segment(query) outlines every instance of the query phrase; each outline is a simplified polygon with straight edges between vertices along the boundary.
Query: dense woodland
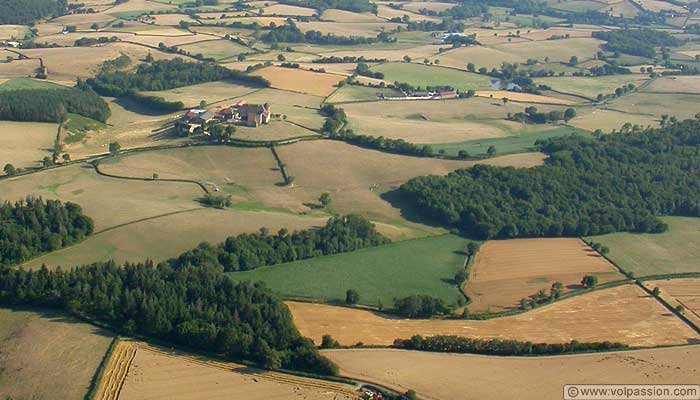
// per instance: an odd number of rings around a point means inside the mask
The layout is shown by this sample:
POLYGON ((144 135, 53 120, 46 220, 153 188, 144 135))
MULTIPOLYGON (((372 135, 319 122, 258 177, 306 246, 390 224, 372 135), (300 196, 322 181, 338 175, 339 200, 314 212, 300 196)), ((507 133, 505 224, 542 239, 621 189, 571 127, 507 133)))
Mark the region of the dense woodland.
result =
POLYGON ((73 203, 65 203, 55 200, 44 200, 40 198, 29 197, 24 200, 13 203, 5 202, 0 206, 0 267, 18 264, 42 253, 53 251, 80 241, 93 232, 93 223, 91 219, 83 214, 80 206, 73 203))
POLYGON ((377 13, 377 5, 367 0, 283 0, 278 2, 280 3, 304 7, 310 7, 318 10, 319 14, 328 9, 337 9, 360 13, 367 12, 377 13))
POLYGON ((590 343, 573 341, 569 343, 555 344, 523 342, 513 340, 491 339, 468 338, 456 336, 444 336, 440 335, 429 337, 423 337, 418 334, 409 339, 396 339, 392 347, 405 349, 437 352, 483 354, 505 356, 549 355, 582 352, 591 352, 617 350, 627 348, 625 344, 608 342, 594 342, 590 343))
POLYGON ((260 284, 235 283, 215 268, 204 265, 173 267, 167 264, 155 266, 150 262, 120 266, 110 261, 64 271, 60 269, 51 272, 45 268, 32 271, 6 268, 0 271, 0 304, 57 308, 108 324, 126 334, 139 334, 234 359, 250 360, 265 368, 287 368, 332 375, 337 372, 335 365, 320 355, 311 341, 300 336, 285 305, 260 284))
POLYGON ((413 295, 403 298, 395 299, 395 311, 402 316, 409 318, 428 318, 439 315, 445 315, 451 312, 450 308, 446 305, 442 299, 437 298, 425 295, 413 295))
POLYGON ((324 45, 352 45, 367 44, 392 41, 388 33, 384 32, 379 33, 376 38, 357 36, 340 36, 330 33, 324 34, 320 31, 310 30, 304 33, 296 25, 290 18, 286 24, 271 28, 268 32, 261 36, 262 40, 269 43, 310 43, 324 45))
POLYGON ((38 19, 55 16, 64 15, 67 9, 67 0, 0 0, 0 24, 28 24, 38 19))
POLYGON ((146 91, 161 91, 196 84, 231 79, 259 86, 269 86, 269 82, 263 78, 245 74, 241 72, 228 69, 215 64, 195 62, 187 62, 180 58, 169 60, 161 60, 139 65, 134 73, 130 73, 122 71, 103 71, 93 79, 89 79, 88 83, 99 93, 106 96, 124 96, 139 90, 146 91))
POLYGON ((667 226, 655 216, 663 215, 700 216, 700 200, 688 194, 700 192, 700 118, 681 122, 665 121, 662 128, 637 129, 589 138, 574 135, 538 142, 539 149, 550 156, 544 166, 532 168, 504 168, 482 165, 455 171, 446 176, 418 177, 401 186, 401 192, 416 205, 420 213, 450 227, 457 227, 469 235, 482 239, 548 236, 552 237, 597 235, 619 231, 662 232, 667 226))
POLYGON ((667 32, 645 28, 643 29, 627 29, 615 31, 602 31, 593 33, 594 37, 608 42, 603 46, 605 50, 650 58, 656 57, 656 47, 669 46, 677 46, 681 44, 679 40, 667 32))
POLYGON ((78 87, 67 89, 24 89, 8 91, 0 91, 0 120, 44 122, 61 122, 68 113, 77 114, 103 122, 107 120, 111 114, 108 104, 90 88, 84 85, 79 85, 78 87))
POLYGON ((373 225, 362 217, 355 215, 330 218, 323 228, 289 232, 284 229, 275 234, 270 234, 264 227, 259 233, 243 234, 229 238, 217 245, 212 245, 206 242, 168 262, 173 266, 180 268, 189 265, 211 265, 228 272, 249 270, 263 266, 272 265, 326 255, 341 253, 389 243, 389 239, 378 233, 373 225))

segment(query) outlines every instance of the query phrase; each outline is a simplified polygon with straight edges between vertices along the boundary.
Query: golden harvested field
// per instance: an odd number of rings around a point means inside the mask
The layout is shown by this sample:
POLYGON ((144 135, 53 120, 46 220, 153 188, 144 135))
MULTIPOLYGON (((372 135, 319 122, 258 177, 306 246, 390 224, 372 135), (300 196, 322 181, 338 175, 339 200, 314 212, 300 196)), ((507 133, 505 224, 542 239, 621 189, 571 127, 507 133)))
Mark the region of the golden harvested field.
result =
POLYGON ((28 26, 18 25, 0 25, 0 40, 21 39, 29 32, 28 26))
POLYGON ((0 121, 0 164, 3 166, 8 163, 12 164, 17 168, 21 168, 41 165, 41 161, 44 156, 50 155, 57 133, 58 124, 46 123, 15 122, 9 121, 0 121))
POLYGON ((112 15, 104 13, 95 13, 93 14, 73 14, 61 16, 50 21, 54 24, 59 24, 63 26, 71 25, 75 26, 79 29, 89 29, 92 24, 95 23, 101 28, 118 19, 112 15))
POLYGON ((191 209, 197 205, 192 201, 202 195, 201 189, 195 184, 155 182, 129 181, 98 176, 89 166, 78 164, 30 175, 17 177, 6 180, 0 186, 0 198, 12 201, 31 195, 74 202, 82 206, 86 214, 94 219, 96 231, 145 218, 191 209))
POLYGON ((629 17, 634 17, 638 15, 641 11, 633 4, 631 0, 625 0, 610 4, 600 11, 608 12, 610 15, 618 17, 622 16, 629 17))
POLYGON ((611 109, 623 111, 629 113, 646 114, 658 117, 667 114, 675 116, 679 119, 693 118, 698 112, 697 104, 699 95, 647 93, 638 93, 640 92, 620 97, 612 101, 607 107, 611 109), (673 105, 670 110, 668 106, 673 105))
POLYGON ((163 91, 151 92, 143 92, 147 94, 162 97, 168 101, 182 101, 186 107, 193 108, 198 108, 200 101, 204 100, 208 104, 222 103, 222 105, 228 105, 225 100, 231 100, 259 90, 259 87, 255 87, 247 86, 233 82, 217 81, 182 87, 163 91))
MULTIPOLYGON (((441 46, 440 45, 425 45, 403 49, 391 49, 383 50, 379 49, 367 50, 368 47, 353 49, 343 49, 337 48, 333 51, 320 48, 315 48, 307 49, 301 46, 295 47, 297 51, 318 51, 321 56, 335 56, 340 57, 349 56, 364 57, 367 59, 379 58, 380 59, 386 59, 390 61, 403 61, 403 57, 407 55, 412 58, 421 60, 426 57, 432 57, 438 53, 441 46)), ((466 69, 466 61, 463 67, 466 69)))
POLYGON ((184 14, 155 14, 151 16, 155 22, 156 25, 165 26, 177 26, 181 21, 185 21, 191 24, 198 24, 199 22, 188 15, 184 14))
POLYGON ((645 281, 644 285, 652 291, 657 286, 661 291, 661 295, 671 306, 675 307, 681 305, 685 310, 684 314, 696 327, 700 328, 700 279, 694 278, 689 278, 685 279, 660 280, 656 281, 645 281))
POLYGON ((438 12, 454 7, 454 3, 432 2, 424 2, 421 1, 417 2, 413 2, 402 4, 402 8, 411 11, 415 12, 419 12, 421 9, 425 9, 438 12))
POLYGON ((655 0, 631 0, 639 4, 643 8, 649 11, 654 12, 660 12, 666 10, 671 10, 675 12, 686 13, 688 10, 680 6, 669 3, 670 2, 655 0))
POLYGON ((475 92, 477 96, 498 99, 507 98, 512 101, 540 104, 573 105, 573 101, 555 97, 530 94, 531 93, 521 93, 497 90, 483 90, 475 92))
POLYGON ((700 355, 700 346, 609 353, 546 357, 496 357, 460 354, 449 354, 381 349, 327 350, 322 353, 338 364, 342 375, 354 379, 377 383, 402 392, 411 389, 416 391, 419 398, 427 400, 506 399, 536 400, 561 398, 563 386, 573 382, 585 384, 618 384, 622 382, 633 384, 680 384, 697 381, 700 370, 696 361, 700 355))
POLYGON ((40 65, 39 60, 34 59, 28 60, 14 60, 9 63, 0 63, 0 78, 30 77, 34 76, 36 74, 36 70, 40 65))
POLYGON ((176 9, 177 6, 170 4, 163 3, 147 0, 130 0, 127 2, 116 5, 107 11, 108 13, 113 14, 124 12, 145 11, 152 11, 163 10, 176 9))
POLYGON ((331 94, 335 89, 337 84, 346 78, 345 76, 313 72, 299 69, 287 68, 272 66, 256 71, 253 75, 259 76, 263 77, 271 82, 271 86, 275 88, 325 97, 331 94))
POLYGON ((473 263, 465 289, 467 294, 472 301, 468 309, 473 312, 499 312, 518 308, 520 298, 527 298, 542 289, 548 292, 554 282, 561 282, 564 286, 564 293, 581 289, 580 281, 584 275, 596 275, 601 283, 627 279, 621 274, 608 261, 579 239, 567 238, 556 239, 531 239, 488 241, 482 246, 473 263))
POLYGON ((210 57, 218 60, 222 60, 232 58, 239 54, 248 52, 251 50, 244 46, 226 39, 219 40, 210 40, 194 43, 187 44, 179 47, 181 49, 194 55, 201 54, 205 57, 210 57))
POLYGON ((111 391, 106 383, 98 400, 151 400, 155 398, 178 400, 203 399, 281 399, 300 398, 312 400, 349 400, 360 399, 357 387, 350 385, 294 376, 281 373, 264 371, 234 363, 214 360, 135 342, 122 341, 114 354, 122 357, 112 358, 108 372, 114 371, 111 391), (113 390, 123 384, 120 390, 113 390))
POLYGON ((644 92, 667 93, 685 93, 700 94, 700 76, 668 76, 670 77, 665 77, 654 79, 650 85, 644 88, 644 92))
POLYGON ((427 21, 440 22, 440 18, 434 17, 426 16, 412 12, 408 10, 403 9, 399 10, 383 5, 378 5, 378 11, 377 16, 384 18, 388 20, 397 17, 402 19, 405 14, 409 17, 411 21, 427 21))
MULTIPOLYGON (((187 35, 183 34, 169 36, 146 33, 118 32, 120 33, 110 32, 77 32, 66 34, 59 33, 53 35, 43 36, 42 40, 49 43, 53 43, 64 46, 72 46, 77 39, 84 38, 97 38, 106 36, 113 37, 118 37, 120 41, 132 42, 152 46, 158 46, 160 42, 168 46, 180 45, 203 40, 207 38, 205 34, 195 35, 191 34, 187 35)), ((137 64, 137 60, 133 60, 134 64, 137 64)))
POLYGON ((556 91, 586 97, 590 99, 596 99, 598 94, 606 95, 613 94, 616 88, 628 85, 633 84, 637 87, 648 81, 648 78, 637 75, 615 75, 603 77, 559 77, 539 78, 535 79, 535 83, 547 85, 556 91))
POLYGON ((354 23, 361 22, 359 23, 374 22, 381 22, 385 20, 369 13, 365 14, 356 13, 348 11, 336 9, 329 9, 324 11, 321 15, 321 19, 325 21, 332 21, 344 23, 354 23))
POLYGON ((315 14, 317 10, 311 8, 280 4, 275 4, 261 9, 265 15, 273 15, 296 16, 294 15, 303 16, 311 16, 315 14))
POLYGON ((685 344, 699 340, 700 336, 687 325, 635 285, 624 285, 567 299, 518 315, 487 320, 409 320, 363 310, 319 304, 288 302, 295 323, 303 336, 310 337, 318 344, 323 334, 330 334, 343 345, 352 345, 360 341, 367 345, 391 345, 396 338, 409 338, 417 333, 424 336, 443 335, 453 335, 477 338, 495 338, 548 343, 561 343, 576 340, 580 342, 615 341, 633 346, 648 347, 663 345, 685 344))
MULTIPOLYGON (((555 35, 563 36, 567 35, 571 38, 588 38, 592 37, 592 32, 597 31, 604 31, 608 29, 602 28, 595 28, 597 29, 585 28, 562 28, 558 27, 542 30, 533 30, 529 32, 521 32, 521 36, 525 38, 537 41, 546 40, 555 35)), ((557 42, 549 42, 553 44, 557 44, 557 42)))
MULTIPOLYGON (((407 180, 417 176, 432 174, 443 175, 455 169, 471 167, 476 162, 445 160, 402 156, 364 149, 337 141, 310 141, 279 147, 278 152, 283 162, 287 164, 288 171, 296 178, 293 188, 276 189, 263 202, 271 206, 302 210, 306 209, 305 204, 314 204, 322 192, 330 192, 334 199, 333 208, 336 212, 351 213, 358 213, 381 222, 388 222, 402 220, 400 210, 381 198, 382 193, 394 190, 407 180)), ((488 164, 527 167, 538 165, 542 162, 542 155, 538 153, 526 153, 494 158, 483 162, 488 164)))
POLYGON ((91 382, 112 340, 112 334, 103 330, 65 315, 46 310, 28 311, 0 307, 0 399, 64 399, 76 400, 83 399, 87 393, 91 382))
POLYGON ((618 130, 626 123, 636 124, 642 126, 658 126, 660 119, 659 117, 643 114, 639 114, 625 113, 617 111, 605 109, 596 109, 588 111, 580 112, 577 117, 569 121, 568 125, 591 131, 599 129, 606 133, 610 133, 613 129, 618 130))

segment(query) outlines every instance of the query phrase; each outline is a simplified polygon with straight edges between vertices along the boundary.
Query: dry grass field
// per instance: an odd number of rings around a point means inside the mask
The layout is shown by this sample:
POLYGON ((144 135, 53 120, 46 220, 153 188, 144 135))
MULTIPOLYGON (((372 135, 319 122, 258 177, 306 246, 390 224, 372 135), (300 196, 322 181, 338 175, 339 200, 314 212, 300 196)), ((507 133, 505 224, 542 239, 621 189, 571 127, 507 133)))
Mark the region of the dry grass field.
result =
POLYGON ((323 34, 334 34, 340 36, 350 36, 373 37, 383 31, 392 31, 403 24, 387 22, 368 22, 358 23, 336 22, 310 21, 312 22, 301 22, 297 23, 300 30, 305 32, 313 30, 319 31, 323 34))
POLYGON ((506 98, 511 101, 539 104, 571 105, 575 103, 567 99, 549 96, 545 96, 526 93, 521 93, 498 90, 483 90, 475 92, 477 96, 496 99, 506 98))
POLYGON ((233 82, 217 81, 182 87, 163 91, 151 92, 143 92, 147 94, 162 97, 168 101, 182 101, 186 107, 197 108, 199 104, 203 99, 207 104, 214 104, 241 97, 261 89, 260 88, 247 86, 233 82))
POLYGON ((647 126, 651 126, 655 127, 659 125, 660 118, 652 115, 628 113, 606 109, 593 108, 588 110, 580 111, 577 117, 569 121, 569 125, 586 130, 593 131, 600 129, 607 134, 613 130, 618 130, 626 123, 636 124, 643 127, 647 126))
POLYGON ((272 66, 256 71, 253 75, 259 76, 263 77, 271 82, 271 86, 275 88, 325 97, 329 95, 335 90, 338 83, 347 78, 344 76, 313 72, 300 69, 285 68, 272 66))
POLYGON ((424 336, 443 335, 454 335, 468 337, 509 339, 534 342, 561 343, 576 340, 580 342, 615 341, 633 346, 648 347, 663 345, 685 344, 699 341, 700 335, 635 285, 624 285, 568 299, 518 315, 487 320, 409 320, 367 311, 327 305, 291 302, 287 303, 292 312, 295 324, 303 335, 312 338, 318 345, 323 334, 330 334, 343 345, 352 345, 359 342, 369 345, 391 345, 396 338, 409 338, 417 333, 424 336))
POLYGON ((582 384, 618 384, 622 382, 633 384, 680 384, 697 381, 697 377, 700 372, 696 361, 700 355, 700 346, 609 353, 546 357, 495 357, 460 354, 448 354, 382 349, 329 350, 322 353, 338 364, 343 376, 384 385, 401 392, 411 389, 416 391, 419 398, 427 400, 501 399, 537 400, 561 398, 563 386, 574 382, 582 384))
POLYGON ((83 399, 112 339, 110 333, 67 316, 50 311, 29 311, 0 308, 0 399, 40 399, 79 400, 83 399))
POLYGON ((17 168, 40 166, 43 158, 51 153, 57 132, 58 124, 25 122, 0 121, 0 164, 3 166, 8 163, 12 164, 17 168))
POLYGON ((401 18, 405 15, 409 17, 411 21, 425 21, 440 22, 440 18, 421 15, 404 9, 399 10, 389 7, 385 5, 378 5, 378 11, 377 16, 384 18, 388 20, 396 17, 401 18))
POLYGON ((564 293, 581 289, 580 281, 584 275, 596 275, 601 283, 626 279, 608 261, 579 239, 562 238, 560 239, 529 239, 494 241, 487 242, 482 246, 473 263, 465 289, 467 294, 472 301, 468 309, 473 312, 496 312, 517 309, 520 298, 526 298, 543 289, 548 293, 553 282, 561 282, 564 286, 564 293))
POLYGON ((698 99, 698 95, 674 94, 640 93, 633 93, 614 100, 607 106, 611 109, 618 110, 629 113, 643 114, 647 114, 659 117, 664 114, 675 115, 678 119, 693 118, 698 111, 697 103, 698 99))
POLYGON ((522 63, 526 62, 527 58, 532 58, 527 56, 523 56, 503 50, 491 47, 477 46, 471 47, 461 47, 457 49, 445 52, 436 57, 440 61, 440 65, 463 69, 466 69, 467 64, 471 62, 475 64, 477 69, 483 67, 490 69, 496 67, 500 67, 503 62, 516 63, 522 63))
POLYGON ((633 84, 638 87, 649 79, 637 75, 615 75, 603 77, 559 77, 541 78, 535 79, 535 83, 546 85, 557 91, 570 94, 586 97, 590 99, 595 99, 598 94, 606 95, 613 94, 616 88, 630 84, 633 84))
POLYGON ((348 11, 336 9, 329 9, 324 11, 321 15, 321 19, 325 21, 331 21, 343 23, 358 23, 377 22, 381 22, 385 20, 376 16, 368 13, 366 14, 356 13, 348 11))
POLYGON ((28 26, 18 25, 0 25, 0 40, 4 40, 21 39, 29 32, 28 26))
POLYGON ((404 9, 415 12, 419 12, 421 9, 425 9, 438 12, 454 7, 454 3, 434 2, 426 2, 419 1, 415 2, 411 2, 402 4, 402 9, 404 9))
POLYGON ((682 7, 665 1, 653 0, 632 0, 646 10, 653 12, 660 12, 666 10, 671 10, 675 12, 686 13, 688 10, 682 7))
POLYGON ((135 342, 121 341, 106 371, 104 382, 95 400, 150 400, 157 398, 177 400, 205 399, 249 399, 258 400, 295 398, 314 400, 351 400, 360 399, 356 386, 265 371, 233 363, 214 360, 135 342))
POLYGON ((35 75, 37 69, 40 65, 39 60, 33 59, 26 59, 24 60, 14 60, 9 63, 0 63, 0 79, 4 79, 20 77, 31 77, 35 75))
POLYGON ((665 93, 685 93, 700 94, 700 76, 670 76, 654 79, 650 85, 644 88, 644 92, 665 93))
MULTIPOLYGON (((346 49, 338 47, 334 48, 321 48, 301 46, 294 47, 295 51, 308 52, 316 52, 323 56, 333 56, 342 57, 347 56, 364 57, 367 59, 379 58, 377 59, 386 59, 389 61, 402 61, 405 55, 417 60, 422 60, 426 57, 432 57, 438 54, 440 46, 429 44, 404 48, 387 48, 389 49, 374 48, 367 46, 359 47, 355 49, 350 48, 346 49)), ((466 63, 461 67, 466 68, 466 63)))
POLYGON ((209 58, 213 58, 218 61, 226 59, 233 58, 239 54, 249 52, 250 49, 240 44, 224 39, 220 40, 210 40, 179 46, 179 48, 194 55, 201 54, 205 57, 209 58))
POLYGON ((301 16, 312 16, 318 11, 312 8, 303 7, 281 4, 275 4, 262 8, 263 14, 268 15, 301 16))
POLYGON ((605 42, 592 38, 570 38, 554 42, 550 41, 543 41, 512 43, 492 46, 495 49, 525 58, 532 58, 542 60, 549 56, 550 61, 568 62, 571 56, 576 56, 581 60, 591 59, 600 49, 600 45, 605 42))
POLYGON ((661 280, 655 281, 645 281, 644 285, 651 290, 657 287, 661 290, 660 296, 668 302, 673 307, 682 306, 684 310, 684 314, 696 327, 700 329, 700 279, 694 278, 686 279, 661 280))

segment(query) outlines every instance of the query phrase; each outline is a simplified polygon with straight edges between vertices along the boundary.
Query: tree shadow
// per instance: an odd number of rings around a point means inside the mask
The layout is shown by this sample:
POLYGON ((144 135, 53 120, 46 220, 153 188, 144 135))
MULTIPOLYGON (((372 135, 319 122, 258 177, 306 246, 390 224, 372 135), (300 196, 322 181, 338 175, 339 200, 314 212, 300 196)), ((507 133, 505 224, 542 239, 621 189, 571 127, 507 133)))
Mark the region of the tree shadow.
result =
POLYGON ((380 194, 380 198, 388 203, 393 207, 399 209, 402 218, 408 221, 425 225, 436 228, 445 226, 434 219, 426 217, 420 214, 417 207, 397 188, 380 194))
POLYGON ((95 325, 89 321, 75 317, 61 310, 42 307, 18 306, 2 306, 0 308, 20 312, 31 312, 37 314, 42 318, 52 322, 83 325, 91 328, 90 333, 110 339, 114 337, 115 333, 105 328, 95 325))
POLYGON ((114 102, 128 111, 143 115, 152 116, 161 116, 171 114, 173 113, 170 111, 159 111, 142 105, 126 97, 119 97, 114 102))

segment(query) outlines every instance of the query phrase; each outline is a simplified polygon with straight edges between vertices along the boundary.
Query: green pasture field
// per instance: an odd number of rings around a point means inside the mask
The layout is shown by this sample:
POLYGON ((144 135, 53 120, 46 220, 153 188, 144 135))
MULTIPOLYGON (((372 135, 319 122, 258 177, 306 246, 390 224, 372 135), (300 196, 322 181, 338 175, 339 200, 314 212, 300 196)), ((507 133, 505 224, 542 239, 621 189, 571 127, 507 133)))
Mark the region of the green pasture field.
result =
POLYGON ((14 78, 0 84, 0 91, 8 91, 30 89, 65 89, 65 87, 52 83, 44 81, 32 79, 33 78, 14 78))
POLYGON ((409 83, 413 85, 422 87, 429 86, 448 85, 460 90, 471 89, 488 89, 492 80, 488 77, 472 73, 464 72, 449 68, 437 67, 411 63, 386 63, 371 68, 372 71, 384 73, 386 81, 393 82, 395 81, 409 83))
POLYGON ((85 138, 87 132, 105 129, 107 125, 98 121, 75 114, 68 114, 67 118, 63 126, 68 134, 63 139, 64 143, 69 144, 80 142, 85 138))
POLYGON ((360 295, 360 304, 375 306, 392 306, 395 298, 418 294, 430 295, 442 299, 449 304, 456 302, 461 295, 456 285, 452 283, 453 276, 463 265, 465 257, 463 253, 467 240, 453 235, 444 235, 435 237, 398 242, 383 246, 338 255, 322 257, 274 266, 260 268, 250 271, 229 273, 229 277, 237 281, 262 281, 274 291, 286 297, 308 299, 327 302, 335 302, 344 301, 346 290, 355 289, 360 295))
POLYGON ((590 132, 575 128, 566 126, 562 126, 554 129, 545 130, 538 132, 516 135, 508 137, 488 139, 472 140, 460 143, 437 144, 431 146, 435 152, 445 150, 445 155, 452 156, 456 156, 459 151, 464 150, 471 156, 485 156, 490 146, 495 146, 497 155, 524 152, 532 150, 536 141, 541 139, 545 139, 573 134, 586 135, 590 135, 590 132))
POLYGON ((364 102, 374 101, 378 100, 378 94, 392 94, 396 95, 400 93, 394 89, 384 88, 374 88, 356 85, 345 85, 338 89, 330 96, 326 99, 326 103, 364 102))
POLYGON ((649 234, 617 233, 592 237, 588 238, 610 248, 609 258, 625 271, 632 272, 638 277, 661 274, 695 272, 700 272, 700 219, 684 217, 662 217, 661 219, 668 224, 669 230, 660 234, 649 234))
POLYGON ((614 93, 616 88, 632 83, 638 88, 642 82, 646 81, 645 77, 629 74, 631 75, 615 75, 599 77, 560 77, 538 78, 534 80, 536 84, 541 84, 549 86, 556 91, 585 97, 591 99, 595 99, 598 94, 607 95, 614 93))

